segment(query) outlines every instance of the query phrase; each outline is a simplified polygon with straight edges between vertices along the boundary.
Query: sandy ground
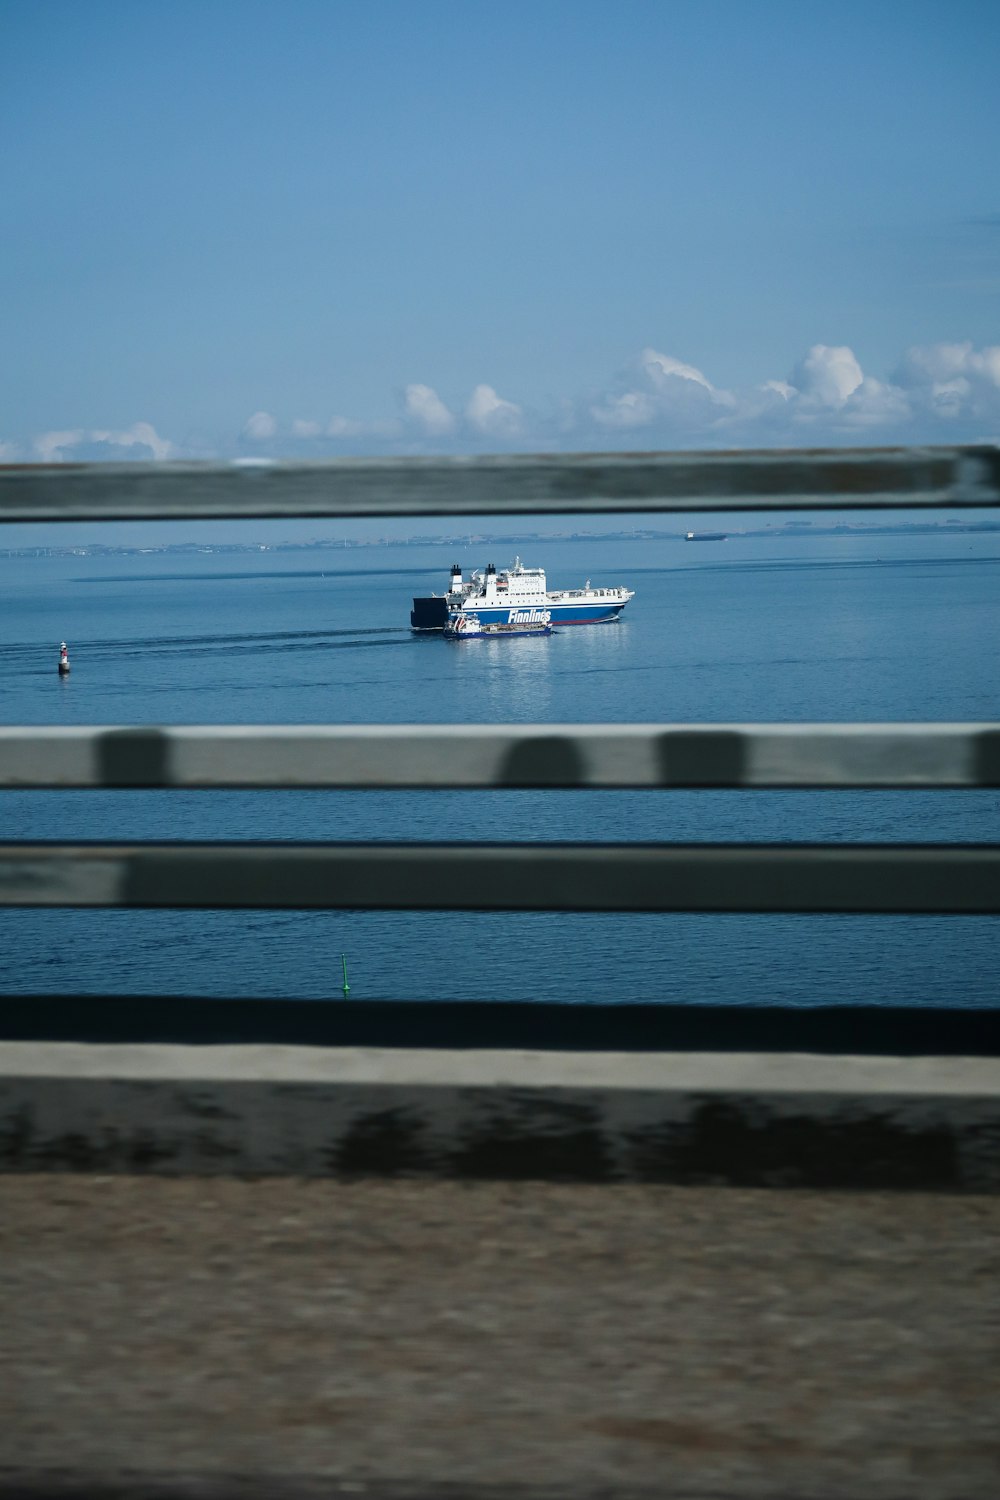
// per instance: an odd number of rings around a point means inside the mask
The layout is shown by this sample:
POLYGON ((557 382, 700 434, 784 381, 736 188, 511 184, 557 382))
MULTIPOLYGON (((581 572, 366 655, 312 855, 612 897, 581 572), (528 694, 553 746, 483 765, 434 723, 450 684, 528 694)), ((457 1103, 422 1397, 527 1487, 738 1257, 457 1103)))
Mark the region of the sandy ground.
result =
POLYGON ((1000 1491, 1000 1198, 491 1183, 181 1179, 49 1175, 0 1177, 0 1494, 56 1494, 567 1496, 991 1497, 1000 1491))

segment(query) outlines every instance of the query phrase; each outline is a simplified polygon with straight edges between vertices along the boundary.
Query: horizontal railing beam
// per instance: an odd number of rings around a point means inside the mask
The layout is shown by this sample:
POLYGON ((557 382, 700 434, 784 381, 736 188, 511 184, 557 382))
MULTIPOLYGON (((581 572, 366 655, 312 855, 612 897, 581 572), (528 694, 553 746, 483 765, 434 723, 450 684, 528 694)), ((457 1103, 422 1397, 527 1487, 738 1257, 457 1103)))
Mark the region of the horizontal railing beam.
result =
POLYGON ((340 459, 317 463, 197 463, 0 465, 0 520, 21 521, 210 519, 288 516, 332 517, 678 511, 997 506, 1000 502, 1000 450, 993 446, 649 453, 602 453, 382 459, 340 459))
POLYGON ((198 844, 0 844, 0 906, 418 910, 935 913, 994 914, 1000 911, 1000 845, 503 845, 505 844, 198 844))
POLYGON ((978 788, 1000 786, 1000 723, 924 724, 511 725, 424 725, 354 726, 0 727, 0 788, 517 788, 978 788))
POLYGON ((652 995, 641 1002, 600 998, 606 988, 598 976, 590 976, 590 998, 582 1005, 536 998, 514 1001, 422 998, 353 1000, 341 997, 339 966, 323 999, 155 994, 4 994, 0 1003, 0 1040, 143 1044, 165 1042, 188 1046, 234 1043, 261 1049, 276 1046, 475 1050, 488 1049, 602 1053, 755 1052, 897 1057, 1000 1057, 1000 1009, 969 1006, 960 980, 947 1004, 901 1004, 873 988, 873 1003, 857 1003, 847 983, 838 1000, 821 1004, 806 986, 798 1004, 736 1004, 728 994, 717 1003, 674 1002, 652 981, 652 995))

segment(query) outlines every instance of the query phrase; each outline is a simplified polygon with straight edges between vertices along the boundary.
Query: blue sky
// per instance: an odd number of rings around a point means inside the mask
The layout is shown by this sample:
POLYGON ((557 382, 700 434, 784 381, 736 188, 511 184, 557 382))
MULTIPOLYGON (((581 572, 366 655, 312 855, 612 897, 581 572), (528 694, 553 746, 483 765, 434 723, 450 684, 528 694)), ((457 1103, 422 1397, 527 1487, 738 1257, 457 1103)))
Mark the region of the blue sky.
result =
POLYGON ((227 0, 0 0, 0 453, 5 459, 334 454, 996 440, 1000 434, 1000 6, 972 1, 855 4, 512 0, 504 4, 227 0))

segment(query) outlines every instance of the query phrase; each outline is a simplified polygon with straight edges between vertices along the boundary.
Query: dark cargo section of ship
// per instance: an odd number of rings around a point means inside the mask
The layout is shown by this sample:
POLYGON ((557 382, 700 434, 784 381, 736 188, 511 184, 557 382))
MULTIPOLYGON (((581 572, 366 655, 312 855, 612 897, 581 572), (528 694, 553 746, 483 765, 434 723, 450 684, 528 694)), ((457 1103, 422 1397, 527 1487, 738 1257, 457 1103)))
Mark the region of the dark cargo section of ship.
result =
POLYGON ((447 621, 448 609, 448 599, 442 595, 420 598, 414 596, 410 619, 411 628, 416 631, 442 631, 447 621))

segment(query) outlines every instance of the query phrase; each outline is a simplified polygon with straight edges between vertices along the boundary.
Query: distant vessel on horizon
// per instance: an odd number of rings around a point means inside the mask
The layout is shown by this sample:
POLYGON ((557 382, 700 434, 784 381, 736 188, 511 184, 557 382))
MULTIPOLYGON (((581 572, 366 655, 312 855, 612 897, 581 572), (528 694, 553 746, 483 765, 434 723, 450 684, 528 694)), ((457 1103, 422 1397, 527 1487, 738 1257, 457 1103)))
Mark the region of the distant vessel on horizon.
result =
POLYGON ((697 532, 693 531, 688 531, 685 535, 685 540, 690 541, 719 541, 728 539, 728 534, 721 532, 701 531, 697 532))

